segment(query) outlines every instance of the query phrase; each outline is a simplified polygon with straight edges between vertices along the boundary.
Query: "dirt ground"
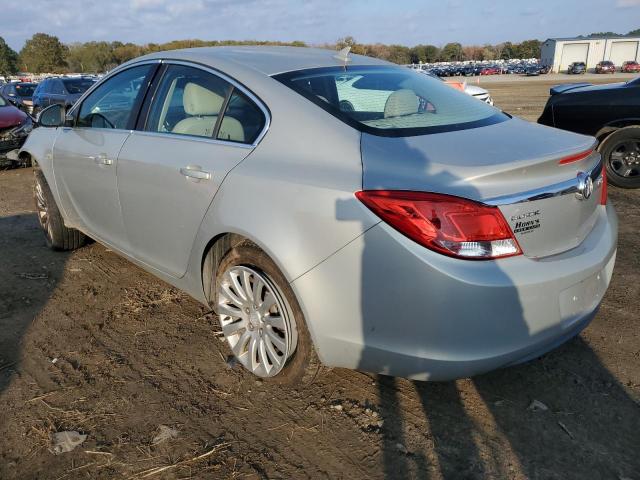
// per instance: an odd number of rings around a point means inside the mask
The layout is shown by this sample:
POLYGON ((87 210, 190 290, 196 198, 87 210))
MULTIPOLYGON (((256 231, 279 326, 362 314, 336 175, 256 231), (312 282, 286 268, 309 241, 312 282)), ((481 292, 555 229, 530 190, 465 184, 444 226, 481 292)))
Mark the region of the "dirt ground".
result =
MULTIPOLYGON (((176 479, 180 478, 365 479, 393 478, 466 479, 493 478, 640 480, 640 339, 637 304, 640 294, 640 191, 609 190, 620 217, 619 253, 612 284, 594 322, 577 338, 541 358, 523 365, 451 383, 422 383, 337 369, 325 372, 306 390, 289 390, 257 381, 225 362, 227 351, 219 338, 215 320, 196 302, 96 243, 69 254, 48 251, 33 210, 30 169, 0 172, 0 479, 176 479), (72 452, 55 455, 50 451, 50 434, 73 429, 87 435, 86 441, 72 452), (176 436, 156 445, 152 444, 161 424, 176 430, 176 436), (528 409, 534 399, 543 403, 548 410, 528 409)), ((535 121, 543 106, 549 82, 487 83, 500 108, 535 121)))

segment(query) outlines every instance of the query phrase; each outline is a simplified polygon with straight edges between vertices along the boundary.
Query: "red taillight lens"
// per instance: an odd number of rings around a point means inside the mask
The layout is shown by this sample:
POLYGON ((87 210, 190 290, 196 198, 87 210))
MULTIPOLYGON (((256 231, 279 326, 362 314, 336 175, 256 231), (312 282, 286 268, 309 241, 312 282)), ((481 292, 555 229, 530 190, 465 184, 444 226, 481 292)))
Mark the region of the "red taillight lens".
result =
POLYGON ((420 192, 371 190, 357 192, 356 197, 384 221, 400 232, 423 246, 443 254, 459 258, 472 259, 491 259, 521 254, 521 250, 508 224, 498 208, 458 197, 440 194, 420 192))
POLYGON ((608 198, 607 183, 606 168, 603 163, 602 172, 602 182, 600 204, 602 205, 606 205, 607 203, 608 198))
POLYGON ((559 165, 565 165, 567 164, 576 162, 584 159, 591 155, 594 151, 594 149, 592 149, 576 154, 565 157, 559 160, 559 165))

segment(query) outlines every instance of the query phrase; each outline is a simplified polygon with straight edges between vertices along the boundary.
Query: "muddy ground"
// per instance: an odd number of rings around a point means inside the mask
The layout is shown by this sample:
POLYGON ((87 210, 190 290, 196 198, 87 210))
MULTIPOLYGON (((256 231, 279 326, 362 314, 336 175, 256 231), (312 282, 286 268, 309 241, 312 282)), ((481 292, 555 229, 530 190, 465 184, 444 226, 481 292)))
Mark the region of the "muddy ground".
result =
MULTIPOLYGON (((228 352, 218 336, 216 323, 199 304, 96 243, 70 254, 47 251, 33 210, 30 169, 0 172, 0 479, 206 478, 363 479, 395 478, 624 479, 640 480, 640 343, 638 304, 640 297, 640 191, 609 190, 621 220, 618 262, 604 304, 592 325, 570 343, 528 364, 450 383, 421 383, 336 369, 324 373, 306 391, 286 390, 259 382, 224 362, 228 352), (50 434, 73 429, 87 435, 87 441, 70 453, 55 455, 50 451, 50 434), (177 436, 153 446, 160 424, 177 430, 177 436), (549 410, 528 410, 534 399, 543 403, 549 410)), ((499 107, 534 120, 540 112, 550 84, 541 81, 488 84, 499 107)))

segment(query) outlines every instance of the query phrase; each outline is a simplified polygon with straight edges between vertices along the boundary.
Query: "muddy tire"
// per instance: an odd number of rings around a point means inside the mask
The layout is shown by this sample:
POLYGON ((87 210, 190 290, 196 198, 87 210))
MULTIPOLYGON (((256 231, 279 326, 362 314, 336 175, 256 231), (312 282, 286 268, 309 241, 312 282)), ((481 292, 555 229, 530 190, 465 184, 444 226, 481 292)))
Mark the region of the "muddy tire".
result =
POLYGON ((640 188, 640 126, 633 126, 620 129, 608 136, 601 145, 599 149, 606 167, 607 178, 610 184, 623 188, 640 188))
POLYGON ((302 311, 291 287, 274 262, 260 249, 251 242, 243 242, 227 252, 220 262, 212 289, 213 308, 218 315, 227 343, 236 359, 246 370, 270 382, 289 385, 304 386, 309 384, 317 377, 320 367, 302 311), (265 310, 269 304, 273 304, 270 309, 265 310))
POLYGON ((45 177, 41 170, 37 169, 34 172, 35 177, 34 196, 38 218, 40 225, 43 230, 47 244, 51 249, 65 251, 74 250, 84 245, 87 239, 83 233, 75 229, 66 227, 62 217, 48 185, 45 177))

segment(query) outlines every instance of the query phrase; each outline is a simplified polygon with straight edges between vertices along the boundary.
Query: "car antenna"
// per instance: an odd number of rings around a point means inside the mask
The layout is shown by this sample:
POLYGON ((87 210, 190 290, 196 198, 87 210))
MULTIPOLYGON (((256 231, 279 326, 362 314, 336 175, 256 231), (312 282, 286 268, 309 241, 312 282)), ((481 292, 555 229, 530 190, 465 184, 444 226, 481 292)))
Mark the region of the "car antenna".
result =
POLYGON ((333 58, 334 58, 344 63, 343 67, 346 71, 347 63, 351 61, 351 58, 349 57, 350 49, 351 51, 351 46, 347 46, 339 51, 333 58))

